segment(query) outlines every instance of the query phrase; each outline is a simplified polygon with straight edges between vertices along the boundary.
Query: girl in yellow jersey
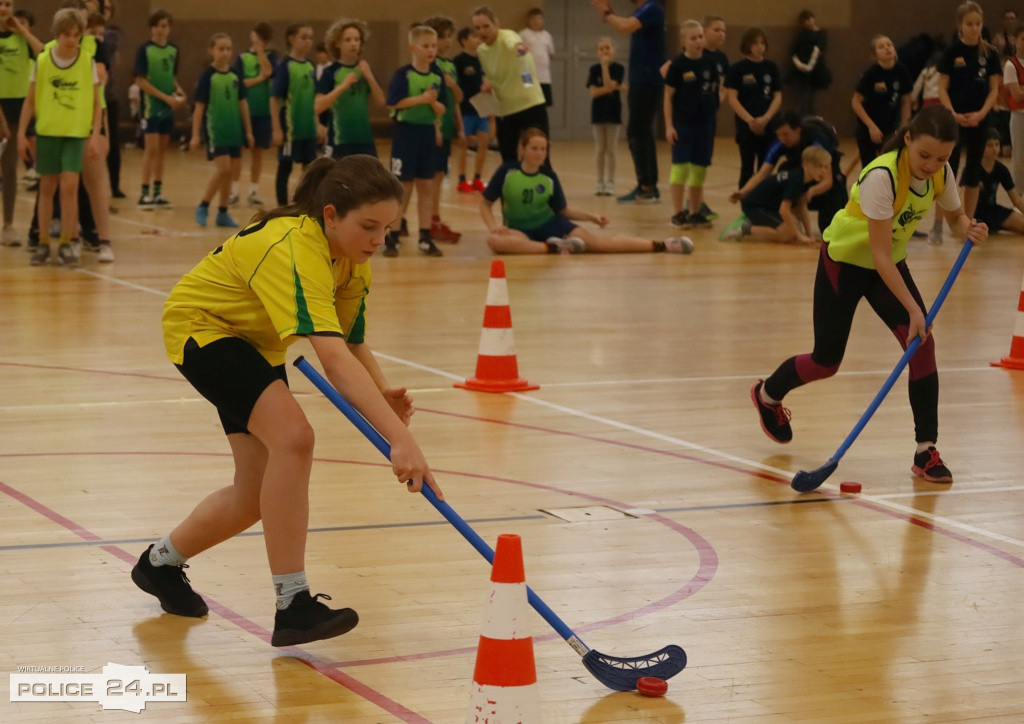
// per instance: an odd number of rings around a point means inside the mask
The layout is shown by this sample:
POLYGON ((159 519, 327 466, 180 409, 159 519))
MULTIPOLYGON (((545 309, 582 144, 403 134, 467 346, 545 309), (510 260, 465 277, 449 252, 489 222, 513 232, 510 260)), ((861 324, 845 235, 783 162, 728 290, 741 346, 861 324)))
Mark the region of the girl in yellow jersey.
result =
POLYGON ((925 325, 925 305, 907 266, 907 241, 933 203, 956 234, 980 244, 988 235, 987 226, 966 216, 961 208, 954 175, 948 161, 958 137, 957 123, 950 110, 938 105, 926 107, 896 132, 881 154, 863 170, 846 207, 838 213, 825 231, 814 291, 814 352, 793 357, 783 362, 767 380, 756 382, 750 393, 761 418, 762 429, 772 439, 783 444, 791 440, 790 413, 780 402, 795 387, 836 374, 843 357, 856 308, 861 298, 866 298, 874 311, 892 331, 904 349, 919 335, 923 340, 910 362, 909 396, 915 422, 916 450, 911 471, 932 483, 951 483, 952 476, 935 447, 938 428, 938 379, 933 338, 925 325))
POLYGON ((138 587, 158 598, 165 612, 201 618, 208 605, 192 590, 182 570, 186 560, 262 521, 277 600, 273 646, 293 645, 343 634, 357 624, 357 615, 350 609, 332 610, 310 595, 303 564, 309 511, 308 488, 314 441, 312 428, 288 388, 284 366, 286 348, 303 336, 309 340, 331 383, 392 443, 392 472, 414 492, 427 485, 443 498, 418 445, 407 427, 414 406, 405 389, 390 386, 365 342, 365 299, 371 277, 368 262, 397 218, 403 187, 374 157, 357 155, 338 160, 318 159, 306 171, 290 205, 257 214, 253 223, 210 253, 174 286, 164 306, 163 327, 167 355, 192 385, 216 407, 235 460, 235 483, 210 494, 169 534, 144 552, 131 574, 138 587))

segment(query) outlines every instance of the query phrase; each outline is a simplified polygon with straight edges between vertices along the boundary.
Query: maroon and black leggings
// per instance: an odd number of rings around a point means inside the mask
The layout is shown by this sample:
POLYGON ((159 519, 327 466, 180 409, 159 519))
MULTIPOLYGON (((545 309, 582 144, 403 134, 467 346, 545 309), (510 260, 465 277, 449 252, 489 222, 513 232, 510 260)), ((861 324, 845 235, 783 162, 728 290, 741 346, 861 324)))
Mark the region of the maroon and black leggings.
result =
MULTIPOLYGON (((890 329, 905 350, 910 315, 886 285, 877 271, 831 260, 827 253, 827 246, 823 244, 815 282, 813 319, 814 325, 814 352, 789 358, 765 381, 765 394, 776 400, 782 400, 789 391, 807 383, 835 375, 843 358, 857 305, 863 296, 876 313, 890 329)), ((909 398, 914 417, 916 442, 935 441, 937 437, 938 374, 936 369, 934 337, 930 335, 910 360, 909 398)), ((925 310, 923 301, 904 259, 896 266, 918 305, 925 310)))

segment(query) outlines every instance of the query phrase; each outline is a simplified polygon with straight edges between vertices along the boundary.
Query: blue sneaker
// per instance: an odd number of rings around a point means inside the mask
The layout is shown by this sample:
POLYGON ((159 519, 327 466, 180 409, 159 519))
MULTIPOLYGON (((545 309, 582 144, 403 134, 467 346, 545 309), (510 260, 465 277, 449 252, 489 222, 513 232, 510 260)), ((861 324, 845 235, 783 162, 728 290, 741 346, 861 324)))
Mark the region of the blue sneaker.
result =
POLYGON ((207 226, 209 211, 209 207, 201 204, 196 207, 195 212, 195 219, 198 225, 205 228, 207 226))
POLYGON ((217 214, 215 221, 216 226, 220 227, 237 228, 239 225, 225 210, 217 214))
POLYGON ((638 185, 629 192, 616 198, 619 203, 631 203, 636 201, 637 194, 641 192, 641 188, 638 185))

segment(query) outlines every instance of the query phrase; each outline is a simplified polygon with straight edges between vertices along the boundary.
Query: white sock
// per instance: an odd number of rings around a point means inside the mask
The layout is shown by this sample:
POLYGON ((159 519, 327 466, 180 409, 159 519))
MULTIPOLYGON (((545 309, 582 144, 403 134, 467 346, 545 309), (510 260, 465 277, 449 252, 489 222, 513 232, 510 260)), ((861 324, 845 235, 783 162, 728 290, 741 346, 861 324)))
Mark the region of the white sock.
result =
POLYGON ((254 183, 251 183, 250 186, 249 191, 249 195, 252 196, 256 195, 258 191, 258 185, 254 183))
POLYGON ((927 451, 931 447, 935 446, 935 441, 925 441, 917 444, 917 449, 916 451, 918 454, 927 451))
POLYGON ((178 567, 184 564, 188 559, 181 555, 172 544, 169 535, 164 537, 151 548, 149 556, 150 562, 153 566, 158 566, 169 565, 178 567))
POLYGON ((781 404, 781 400, 775 400, 769 396, 765 393, 764 385, 762 385, 758 395, 765 404, 775 406, 781 404))
POLYGON ((309 587, 305 571, 296 572, 296 573, 277 575, 273 575, 272 578, 274 585, 277 598, 277 609, 281 610, 287 608, 296 594, 304 590, 308 591, 309 587))
POLYGON ((231 195, 237 196, 239 191, 239 182, 235 181, 232 181, 230 191, 231 195))

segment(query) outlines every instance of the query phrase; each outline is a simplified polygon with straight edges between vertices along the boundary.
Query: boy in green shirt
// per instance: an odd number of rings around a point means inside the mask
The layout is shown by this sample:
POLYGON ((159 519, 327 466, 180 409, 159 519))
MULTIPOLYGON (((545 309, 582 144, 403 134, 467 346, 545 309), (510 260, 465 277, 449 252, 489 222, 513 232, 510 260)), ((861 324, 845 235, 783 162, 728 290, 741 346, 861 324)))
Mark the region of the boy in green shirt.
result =
POLYGON ((437 34, 437 57, 435 62, 440 70, 444 73, 445 85, 449 92, 445 96, 445 112, 441 120, 442 144, 438 147, 431 224, 431 237, 437 241, 456 243, 460 240, 462 234, 451 229, 440 219, 440 197, 443 181, 449 169, 452 141, 458 137, 460 144, 465 142, 460 106, 463 99, 461 89, 457 81, 458 74, 455 64, 448 56, 451 52, 455 30, 454 22, 450 17, 440 15, 430 17, 423 21, 425 25, 434 29, 437 34))
POLYGON ((139 47, 134 64, 135 82, 143 92, 142 127, 144 135, 144 147, 142 189, 138 205, 143 208, 168 207, 170 202, 162 195, 162 178, 165 153, 174 125, 174 111, 185 106, 186 96, 176 79, 179 49, 168 41, 173 19, 167 10, 156 10, 149 18, 150 40, 139 47), (150 187, 151 178, 153 182, 152 193, 150 187))
MULTIPOLYGON (((78 226, 78 186, 84 150, 96 157, 102 155, 100 87, 94 60, 79 50, 85 23, 79 11, 68 8, 58 11, 53 18, 52 33, 57 39, 56 45, 40 54, 35 63, 19 121, 18 150, 23 159, 28 160, 30 151, 26 130, 31 119, 36 116, 36 166, 40 176, 38 223, 40 229, 49 229, 53 213, 53 197, 59 184, 61 208, 61 233, 57 259, 61 264, 74 265, 79 260, 71 244, 73 231, 78 226), (45 88, 53 92, 37 92, 37 88, 45 88)), ((50 245, 41 241, 31 260, 32 265, 44 265, 50 258, 50 245)))

